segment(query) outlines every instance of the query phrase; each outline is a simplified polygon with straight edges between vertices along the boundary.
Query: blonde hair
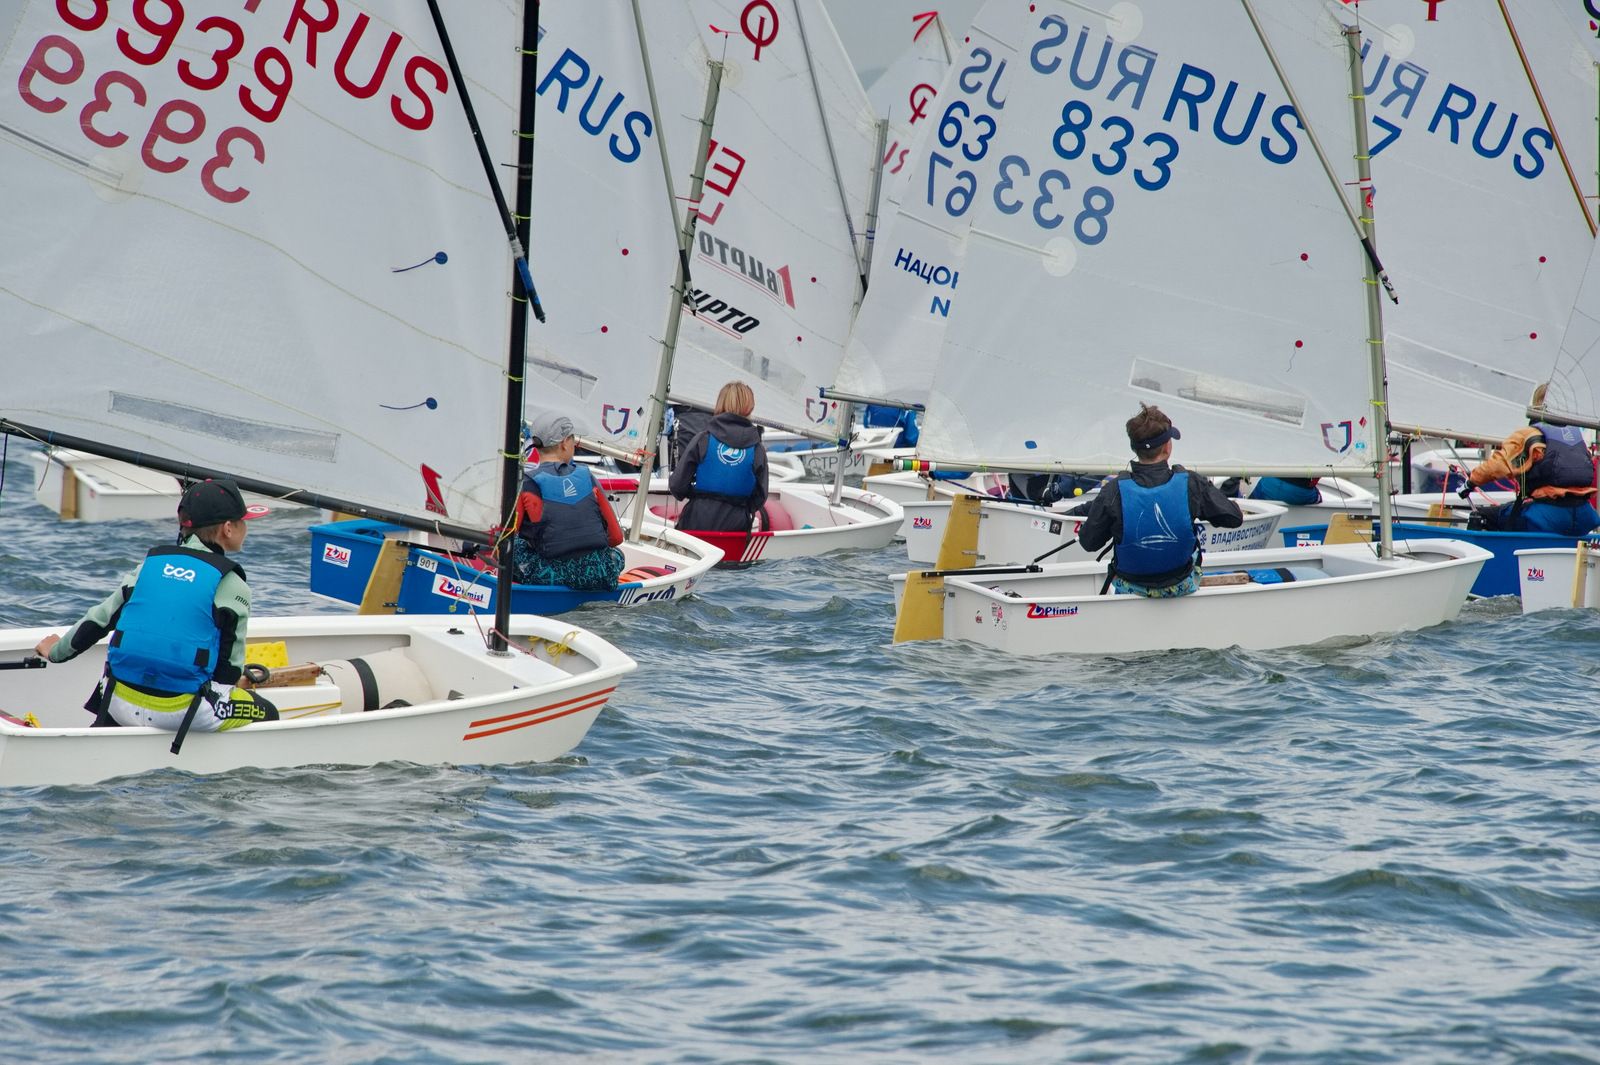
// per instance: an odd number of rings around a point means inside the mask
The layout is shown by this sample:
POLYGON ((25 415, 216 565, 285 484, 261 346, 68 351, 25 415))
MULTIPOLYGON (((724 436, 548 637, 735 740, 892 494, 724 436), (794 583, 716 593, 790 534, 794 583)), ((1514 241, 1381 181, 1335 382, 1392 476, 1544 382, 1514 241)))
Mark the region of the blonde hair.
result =
POLYGON ((753 412, 755 401, 752 389, 742 381, 734 381, 726 384, 720 389, 713 414, 731 413, 747 417, 753 412))

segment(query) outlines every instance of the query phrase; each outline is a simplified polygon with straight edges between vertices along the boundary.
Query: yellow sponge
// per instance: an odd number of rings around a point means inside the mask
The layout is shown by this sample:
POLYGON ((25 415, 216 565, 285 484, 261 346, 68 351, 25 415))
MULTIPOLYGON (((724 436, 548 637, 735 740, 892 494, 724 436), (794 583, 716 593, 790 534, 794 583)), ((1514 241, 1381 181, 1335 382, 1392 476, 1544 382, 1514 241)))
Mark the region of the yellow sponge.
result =
POLYGON ((261 665, 269 669, 289 666, 289 662, 286 643, 282 640, 272 642, 247 643, 245 658, 246 663, 261 665))

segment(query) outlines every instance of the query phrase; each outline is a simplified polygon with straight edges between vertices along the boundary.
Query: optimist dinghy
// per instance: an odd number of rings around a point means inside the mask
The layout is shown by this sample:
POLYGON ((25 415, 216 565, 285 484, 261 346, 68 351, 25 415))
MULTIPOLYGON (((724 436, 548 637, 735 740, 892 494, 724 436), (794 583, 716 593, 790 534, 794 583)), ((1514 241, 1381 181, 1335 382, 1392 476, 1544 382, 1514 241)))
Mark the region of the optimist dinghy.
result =
MULTIPOLYGON (((320 764, 369 765, 392 760, 425 764, 502 764, 555 759, 577 746, 634 661, 603 640, 564 622, 529 616, 511 617, 507 654, 491 654, 478 627, 448 618, 317 616, 252 620, 251 641, 302 667, 279 670, 286 684, 271 679, 260 690, 279 710, 282 719, 221 732, 189 732, 177 757, 172 754, 173 732, 145 727, 87 728, 91 716, 82 709, 104 666, 104 644, 64 664, 0 672, 0 787, 82 784, 155 769, 177 768, 196 773, 320 764)), ((0 659, 15 662, 51 629, 25 629, 0 632, 0 659)))
POLYGON ((940 96, 939 137, 929 137, 915 165, 922 180, 887 231, 918 270, 876 277, 855 329, 859 395, 904 403, 928 395, 917 459, 937 469, 1112 473, 1127 461, 1124 421, 1142 402, 1159 404, 1185 432, 1177 460, 1201 476, 1378 477, 1381 535, 1375 544, 1267 549, 1206 556, 1207 587, 1172 601, 1104 594, 1106 564, 1079 562, 972 571, 948 542, 938 568, 905 584, 896 639, 967 638, 1008 653, 1121 653, 1196 646, 1278 647, 1427 626, 1455 617, 1488 553, 1453 540, 1394 546, 1388 534, 1387 427, 1370 416, 1384 407, 1380 294, 1387 283, 1367 226, 1369 174, 1358 28, 1338 5, 1302 3, 1199 5, 1170 0, 1105 13, 1023 8, 996 0, 983 8, 940 96), (1075 40, 1109 56, 1104 72, 1145 55, 1153 85, 1173 85, 1170 108, 1154 107, 1071 65, 1075 40), (1220 238, 1172 242, 1201 216, 1220 238), (909 373, 901 392, 894 374, 920 357, 934 368, 909 373), (1195 71, 1220 92, 1188 93, 1195 71), (934 291, 927 277, 961 279, 934 291))
MULTIPOLYGON (((533 105, 538 28, 517 0, 476 14, 459 66, 442 23, 419 1, 385 9, 382 96, 347 91, 348 81, 283 55, 295 15, 278 9, 225 10, 214 2, 175 6, 152 46, 149 31, 118 27, 107 7, 22 0, 8 5, 0 80, 20 91, 0 93, 0 165, 9 195, 0 213, 0 335, 6 337, 0 432, 132 462, 176 477, 234 477, 243 489, 482 543, 513 512, 528 310, 540 305, 521 255, 531 213, 531 143, 507 120, 484 142, 467 118, 471 85, 533 105), (213 51, 217 33, 233 40, 239 61, 217 65, 213 87, 192 60, 213 51), (514 207, 499 192, 498 174, 515 177, 514 207), (485 416, 494 397, 504 397, 505 421, 485 416), (98 89, 116 84, 109 115, 98 89)), ((509 593, 481 628, 457 618, 330 617, 250 618, 249 638, 277 644, 309 682, 271 689, 285 720, 183 737, 147 728, 89 728, 82 707, 101 668, 100 649, 58 666, 0 672, 0 784, 70 784, 166 766, 213 773, 237 767, 390 760, 484 763, 557 758, 581 739, 632 660, 573 624, 511 614, 509 593)), ((370 21, 361 11, 329 8, 324 32, 353 50, 370 21)), ((0 654, 23 655, 50 629, 0 631, 0 654)))

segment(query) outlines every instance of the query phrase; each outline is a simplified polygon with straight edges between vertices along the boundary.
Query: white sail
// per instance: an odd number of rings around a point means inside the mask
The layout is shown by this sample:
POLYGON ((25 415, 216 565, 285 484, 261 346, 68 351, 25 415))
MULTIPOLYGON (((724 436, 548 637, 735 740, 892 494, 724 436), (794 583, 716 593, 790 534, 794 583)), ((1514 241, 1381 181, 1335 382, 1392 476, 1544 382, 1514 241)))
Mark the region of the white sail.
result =
POLYGON ((1554 415, 1567 414, 1592 415, 1593 408, 1583 403, 1600 393, 1600 243, 1593 248, 1578 295, 1563 334, 1560 359, 1546 399, 1546 407, 1554 415))
MULTIPOLYGON (((1575 18, 1560 20, 1548 0, 1515 0, 1506 4, 1441 5, 1431 19, 1426 5, 1368 0, 1360 6, 1369 47, 1364 61, 1379 251, 1402 296, 1398 305, 1385 308, 1391 422, 1495 439, 1521 423, 1535 387, 1549 378, 1593 237, 1558 146, 1576 167, 1586 164, 1593 192, 1597 80, 1575 18), (1536 81, 1551 118, 1547 119, 1532 86, 1536 81)), ((1579 409, 1594 413, 1594 396, 1585 393, 1579 409)))
POLYGON ((673 357, 670 397, 709 409, 722 385, 737 378, 753 386, 757 418, 831 439, 837 435, 837 406, 818 399, 820 386, 831 384, 860 294, 860 265, 875 146, 871 107, 818 0, 752 5, 712 0, 641 4, 662 129, 655 130, 634 19, 628 5, 576 5, 546 13, 540 128, 535 167, 536 200, 548 205, 534 229, 535 259, 552 321, 534 333, 546 377, 563 383, 557 390, 530 396, 529 407, 551 406, 574 414, 582 430, 626 450, 637 450, 655 379, 677 265, 677 228, 686 210, 712 58, 725 63, 691 261, 691 286, 673 357), (664 135, 676 200, 669 198, 658 152, 664 135))
POLYGON ((954 42, 937 10, 913 16, 910 45, 868 89, 868 96, 877 114, 889 124, 881 160, 882 171, 878 207, 878 217, 883 220, 902 199, 911 177, 910 164, 918 131, 939 113, 938 93, 947 76, 956 51, 954 42))
MULTIPOLYGON (((644 448, 649 395, 653 387, 678 264, 674 206, 663 177, 659 141, 665 135, 672 150, 693 151, 701 103, 663 102, 661 129, 654 120, 636 24, 629 4, 546 5, 541 12, 541 56, 533 180, 535 211, 528 253, 549 321, 529 324, 528 410, 556 410, 571 415, 580 433, 632 453, 644 448)), ((696 91, 692 71, 683 71, 684 95, 705 94, 703 63, 696 91)), ((652 43, 656 60, 673 55, 665 41, 652 43)), ((687 194, 687 169, 676 194, 687 194)))
MULTIPOLYGON (((0 319, 0 416, 19 423, 424 518, 445 512, 452 521, 484 528, 497 521, 511 266, 505 236, 426 5, 337 5, 322 16, 283 6, 192 1, 130 16, 122 5, 5 0, 0 9, 0 319)), ((498 160, 514 162, 521 3, 481 11, 456 43, 498 160)))
MULTIPOLYGON (((1110 19, 1069 3, 1037 4, 1034 12, 992 2, 981 11, 962 55, 895 229, 897 268, 877 275, 857 330, 902 345, 899 364, 938 353, 919 454, 951 465, 1113 467, 1128 461, 1124 423, 1142 401, 1161 405, 1183 430, 1182 461, 1235 468, 1350 468, 1371 463, 1370 394, 1360 245, 1339 193, 1323 172, 1241 5, 1170 2, 1115 6, 1110 19)), ((1348 68, 1337 26, 1316 3, 1258 6, 1300 94, 1349 98, 1348 68)), ((1354 174, 1351 118, 1318 133, 1334 162, 1354 174)))

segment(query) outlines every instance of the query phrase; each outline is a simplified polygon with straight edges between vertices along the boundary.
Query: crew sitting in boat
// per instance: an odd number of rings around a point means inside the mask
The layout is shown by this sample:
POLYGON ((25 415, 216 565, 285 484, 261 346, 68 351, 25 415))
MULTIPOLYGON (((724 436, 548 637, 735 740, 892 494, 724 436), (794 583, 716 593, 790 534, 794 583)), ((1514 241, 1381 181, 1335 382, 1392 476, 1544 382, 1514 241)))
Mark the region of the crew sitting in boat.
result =
POLYGON ((920 434, 916 410, 873 404, 867 404, 863 412, 863 426, 867 428, 880 428, 899 427, 899 434, 889 446, 893 448, 905 448, 916 447, 920 434))
POLYGON ((1266 476, 1257 479, 1231 478, 1223 482, 1221 487, 1224 494, 1234 498, 1280 502, 1293 506, 1313 506, 1322 502, 1322 496, 1318 485, 1320 478, 1282 478, 1266 476))
POLYGON ((67 662, 111 634, 104 678, 85 708, 96 713, 95 726, 151 726, 173 731, 217 731, 279 718, 271 703, 242 685, 251 597, 243 569, 226 555, 242 548, 250 515, 234 481, 219 479, 190 484, 180 499, 178 544, 153 546, 138 567, 62 636, 51 634, 40 641, 35 652, 53 662, 67 662))
POLYGON ((754 394, 746 383, 735 381, 724 385, 719 392, 711 422, 688 444, 671 473, 669 487, 674 498, 688 500, 676 522, 677 529, 689 532, 749 532, 754 516, 766 503, 768 496, 768 465, 760 428, 749 420, 754 408, 754 394))
POLYGON ((1200 587, 1201 571, 1196 523, 1202 520, 1224 529, 1243 525, 1243 511, 1206 478, 1193 476, 1181 466, 1168 466, 1174 443, 1182 434, 1159 408, 1141 403, 1141 411, 1125 424, 1135 459, 1127 473, 1120 473, 1105 485, 1092 502, 1073 511, 1088 514, 1077 536, 1082 547, 1092 552, 1114 542, 1111 587, 1118 593, 1165 599, 1191 594, 1200 587))
POLYGON ((1593 503, 1596 494, 1594 461, 1579 428, 1538 421, 1515 431, 1491 454, 1468 473, 1468 483, 1458 494, 1467 499, 1474 489, 1502 478, 1515 479, 1517 496, 1510 504, 1475 510, 1469 526, 1498 531, 1533 531, 1581 537, 1600 525, 1600 515, 1593 503))
POLYGON ((624 535, 608 500, 587 467, 574 461, 578 442, 573 421, 564 415, 547 413, 529 421, 530 442, 539 450, 539 464, 525 475, 517 503, 512 550, 515 578, 519 583, 562 586, 578 590, 614 590, 626 561, 619 547, 624 535))

